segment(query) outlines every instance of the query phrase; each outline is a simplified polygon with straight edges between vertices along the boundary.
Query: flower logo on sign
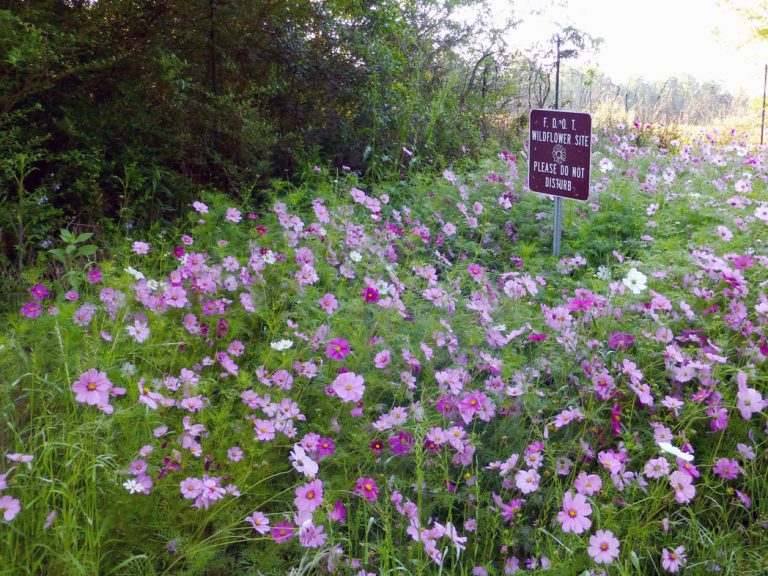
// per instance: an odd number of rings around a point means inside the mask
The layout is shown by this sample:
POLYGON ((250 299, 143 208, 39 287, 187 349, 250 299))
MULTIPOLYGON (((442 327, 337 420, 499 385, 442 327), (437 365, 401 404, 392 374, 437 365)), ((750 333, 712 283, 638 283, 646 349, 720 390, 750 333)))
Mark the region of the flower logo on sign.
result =
POLYGON ((560 144, 558 144, 553 147, 552 153, 553 159, 557 164, 562 164, 566 159, 566 151, 565 147, 560 144))

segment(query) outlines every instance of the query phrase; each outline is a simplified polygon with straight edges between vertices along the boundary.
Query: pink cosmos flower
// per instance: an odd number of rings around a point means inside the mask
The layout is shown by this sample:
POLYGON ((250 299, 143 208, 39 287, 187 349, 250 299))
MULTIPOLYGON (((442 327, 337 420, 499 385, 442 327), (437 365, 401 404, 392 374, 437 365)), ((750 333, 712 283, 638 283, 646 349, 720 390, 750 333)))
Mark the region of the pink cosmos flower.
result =
POLYGON ((614 350, 621 351, 625 350, 632 346, 635 342, 635 338, 631 334, 624 332, 613 332, 609 337, 609 347, 614 350))
POLYGON ((656 479, 663 477, 669 473, 669 463, 667 459, 663 457, 657 457, 659 458, 652 459, 647 462, 644 469, 645 476, 656 479))
POLYGON ((269 519, 262 513, 258 511, 254 511, 250 516, 246 517, 246 521, 250 523, 255 531, 260 534, 263 535, 270 531, 269 523, 269 519))
POLYGON ((271 531, 271 536, 275 543, 285 543, 293 538, 295 532, 295 528, 289 521, 282 521, 275 524, 271 531))
POLYGON ((327 293, 317 302, 320 306, 327 314, 331 315, 339 308, 339 304, 335 296, 331 293, 327 293))
POLYGON ((725 241, 730 241, 733 237, 733 233, 726 227, 720 224, 717 228, 717 233, 720 238, 725 241))
POLYGON ((577 477, 574 482, 574 486, 579 494, 583 494, 586 496, 592 496, 601 490, 602 486, 602 480, 598 475, 592 474, 587 474, 586 472, 582 471, 577 477))
POLYGON ((713 472, 722 478, 726 480, 734 479, 742 472, 737 461, 725 458, 718 459, 713 468, 713 472))
POLYGON ((317 479, 298 487, 295 491, 296 496, 294 500, 294 504, 298 510, 300 514, 307 513, 311 513, 322 505, 323 491, 322 480, 317 479))
POLYGON ((389 364, 391 360, 391 352, 385 349, 376 354, 374 360, 376 368, 381 369, 385 368, 389 364))
POLYGON ((350 347, 348 341, 343 338, 334 338, 328 342, 326 349, 326 355, 333 360, 342 361, 350 352, 350 347))
POLYGON ((605 530, 598 530, 595 535, 591 536, 589 540, 590 544, 588 552, 595 562, 599 564, 611 564, 619 555, 620 542, 615 537, 611 531, 605 530))
POLYGON ((166 399, 159 393, 151 391, 148 387, 145 386, 145 381, 143 378, 136 384, 139 392, 139 402, 149 407, 150 409, 155 410, 158 408, 158 402, 161 402, 166 399))
POLYGON ((524 494, 532 493, 538 490, 539 486, 540 476, 536 470, 533 469, 529 470, 522 470, 518 471, 515 477, 515 486, 524 494))
POLYGON ((371 502, 375 501, 378 496, 379 490, 374 479, 365 477, 360 477, 357 481, 354 491, 355 494, 366 499, 371 502))
POLYGON ((693 478, 688 474, 679 470, 670 474, 669 477, 670 484, 675 492, 675 498, 678 503, 684 504, 690 502, 697 493, 693 484, 693 478))
POLYGON ((662 566, 667 572, 674 573, 678 572, 681 566, 685 565, 687 558, 686 559, 685 549, 682 545, 671 551, 665 548, 662 551, 662 566))
POLYGON ((163 299, 166 305, 177 308, 183 308, 187 303, 187 292, 180 286, 171 285, 166 289, 163 295, 163 299))
POLYGON ((749 420, 754 413, 758 413, 768 406, 768 402, 764 400, 760 392, 755 389, 747 387, 747 376, 745 372, 740 371, 737 376, 738 391, 737 396, 737 407, 745 420, 749 420))
POLYGON ((334 509, 328 513, 328 518, 333 521, 344 523, 346 522, 347 510, 345 506, 341 500, 336 500, 334 504, 334 509))
POLYGON ((192 478, 190 477, 180 482, 180 490, 184 499, 196 499, 201 495, 204 487, 202 482, 197 478, 192 478))
POLYGON ((244 454, 242 450, 239 446, 235 446, 227 450, 228 459, 233 462, 237 462, 241 460, 244 454))
POLYGON ((33 461, 35 455, 31 455, 20 453, 6 453, 6 458, 11 461, 21 463, 26 463, 28 464, 33 461))
POLYGON ((352 402, 356 403, 361 400, 365 389, 364 382, 364 378, 352 372, 348 372, 338 375, 331 386, 336 395, 345 402, 352 402))
POLYGON ((481 281, 483 277, 483 269, 477 263, 472 263, 468 265, 467 271, 470 275, 475 281, 481 281))
POLYGON ((591 527, 591 521, 588 517, 592 512, 592 508, 583 495, 579 494, 573 495, 571 491, 567 491, 563 496, 562 510, 558 513, 557 518, 564 532, 572 532, 579 534, 587 530, 591 527))
POLYGON ((150 246, 147 242, 137 241, 133 243, 132 248, 133 252, 139 255, 144 255, 149 252, 150 246))
POLYGON ((266 420, 258 419, 253 421, 253 429, 256 434, 256 439, 260 442, 267 442, 275 439, 275 424, 270 420, 266 420))
POLYGON ((225 218, 228 222, 239 223, 242 219, 242 213, 238 209, 230 207, 226 209, 226 213, 225 218))
POLYGON ((3 519, 8 522, 12 520, 17 516, 21 509, 20 501, 8 495, 0 497, 0 511, 3 515, 3 519))
POLYGON ((72 385, 72 390, 76 395, 76 402, 83 404, 93 405, 95 406, 108 404, 109 400, 109 393, 112 388, 112 384, 105 373, 95 369, 91 369, 81 375, 79 379, 72 385))
POLYGON ((324 531, 324 526, 321 525, 317 526, 310 520, 303 523, 299 530, 299 541, 301 546, 309 548, 318 548, 324 546, 327 540, 327 535, 324 531))

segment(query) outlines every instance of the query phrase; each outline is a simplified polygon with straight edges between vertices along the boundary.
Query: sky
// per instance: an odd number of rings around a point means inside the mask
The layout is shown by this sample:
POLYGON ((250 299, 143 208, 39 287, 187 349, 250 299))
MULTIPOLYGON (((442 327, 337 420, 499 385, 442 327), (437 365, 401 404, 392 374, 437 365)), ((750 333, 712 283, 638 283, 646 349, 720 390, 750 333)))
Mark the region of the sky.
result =
MULTIPOLYGON (((529 12, 549 3, 538 0, 491 0, 494 10, 502 14, 509 13, 510 5, 514 5, 514 14, 524 22, 509 32, 508 39, 513 47, 524 49, 534 42, 551 36, 557 23, 571 25, 603 40, 599 53, 590 57, 590 63, 619 83, 638 76, 650 81, 662 80, 687 73, 702 81, 716 81, 733 94, 743 91, 751 97, 762 97, 765 66, 768 62, 768 43, 748 42, 748 31, 741 17, 723 6, 722 0, 562 0, 548 7, 545 14, 533 17, 529 12)), ((740 0, 744 4, 755 0, 740 0)))

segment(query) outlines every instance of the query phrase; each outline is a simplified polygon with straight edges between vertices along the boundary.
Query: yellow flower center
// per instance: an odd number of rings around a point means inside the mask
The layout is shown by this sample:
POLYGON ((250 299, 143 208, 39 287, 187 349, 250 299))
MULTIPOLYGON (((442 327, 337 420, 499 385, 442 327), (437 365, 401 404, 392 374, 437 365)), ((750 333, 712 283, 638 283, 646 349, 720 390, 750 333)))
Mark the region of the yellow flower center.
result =
POLYGON ((572 518, 575 518, 577 514, 576 515, 576 511, 572 509, 568 511, 568 515, 572 518))
POLYGON ((609 547, 607 543, 604 542, 600 544, 600 550, 604 552, 605 551, 607 551, 609 547))

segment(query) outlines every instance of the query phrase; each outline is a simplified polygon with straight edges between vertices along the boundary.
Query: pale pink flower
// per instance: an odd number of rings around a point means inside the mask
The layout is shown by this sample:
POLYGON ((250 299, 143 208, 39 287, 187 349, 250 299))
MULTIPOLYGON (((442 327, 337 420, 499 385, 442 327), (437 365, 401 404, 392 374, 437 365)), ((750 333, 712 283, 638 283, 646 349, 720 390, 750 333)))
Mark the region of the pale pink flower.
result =
POLYGON ((263 535, 270 531, 269 520, 264 514, 258 511, 254 511, 250 516, 246 517, 246 519, 252 526, 255 531, 260 534, 263 535))
POLYGON ((336 395, 345 402, 359 402, 362 398, 365 388, 363 377, 351 372, 348 372, 338 375, 331 386, 336 395))
POLYGON ((8 522, 12 520, 17 516, 21 509, 21 505, 19 500, 14 498, 9 495, 0 497, 0 511, 3 515, 3 519, 8 522))
POLYGON ((678 503, 684 504, 690 502, 696 494, 695 488, 693 484, 693 478, 687 473, 679 471, 675 471, 669 475, 670 486, 675 490, 675 498, 678 503))
POLYGON ((524 494, 532 493, 538 490, 539 486, 540 477, 537 471, 533 469, 529 470, 522 470, 518 471, 515 477, 515 486, 524 494))
POLYGON ((591 536, 589 542, 588 552, 595 562, 599 564, 611 564, 619 555, 620 542, 611 531, 605 530, 598 530, 595 535, 591 536))
POLYGON ((133 243, 132 248, 133 252, 139 255, 144 255, 149 252, 150 246, 147 242, 137 241, 133 243))
POLYGON ((588 496, 592 496, 600 491, 602 487, 602 480, 597 474, 587 474, 586 472, 582 471, 577 477, 574 482, 574 486, 578 493, 588 496))
POLYGON ((563 508, 557 515, 557 519, 560 524, 564 532, 572 532, 579 534, 587 530, 591 527, 591 521, 588 517, 592 512, 592 508, 583 495, 579 494, 574 495, 568 490, 564 495, 562 504, 563 508))
POLYGON ((687 558, 686 559, 685 549, 682 545, 671 551, 665 548, 662 551, 662 566, 667 572, 674 573, 678 572, 681 566, 685 565, 687 558))

